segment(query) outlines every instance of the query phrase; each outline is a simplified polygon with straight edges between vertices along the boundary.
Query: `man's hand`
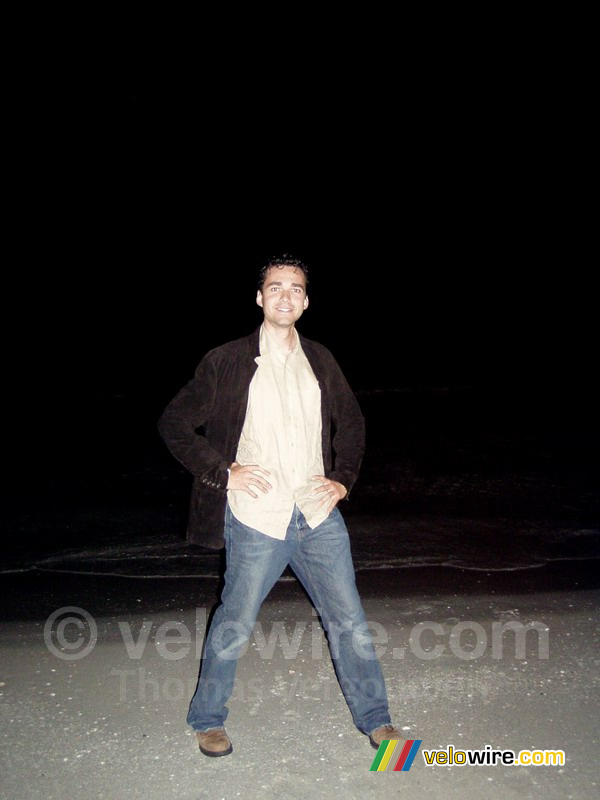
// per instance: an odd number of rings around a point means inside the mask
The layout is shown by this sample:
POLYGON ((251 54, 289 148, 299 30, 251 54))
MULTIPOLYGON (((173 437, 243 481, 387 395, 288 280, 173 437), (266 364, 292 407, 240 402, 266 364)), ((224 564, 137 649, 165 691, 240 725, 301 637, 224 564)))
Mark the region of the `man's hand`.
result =
POLYGON ((233 491, 244 491, 254 498, 258 498, 258 494, 256 494, 252 487, 256 487, 262 492, 266 494, 273 486, 263 476, 271 475, 268 471, 255 464, 251 465, 241 465, 237 462, 232 462, 230 469, 229 478, 227 488, 233 491))
POLYGON ((311 495, 322 495, 318 505, 325 505, 329 514, 340 500, 344 498, 347 494, 347 490, 341 483, 327 478, 321 475, 314 475, 311 479, 317 481, 321 484, 311 492, 311 495))

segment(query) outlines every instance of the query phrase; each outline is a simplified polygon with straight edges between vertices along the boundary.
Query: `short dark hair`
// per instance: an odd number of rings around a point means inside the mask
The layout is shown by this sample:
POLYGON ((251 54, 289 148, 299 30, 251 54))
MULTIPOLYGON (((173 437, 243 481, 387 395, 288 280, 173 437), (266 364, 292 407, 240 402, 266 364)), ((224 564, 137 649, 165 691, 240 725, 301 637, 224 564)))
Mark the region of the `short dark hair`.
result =
POLYGON ((302 260, 288 253, 272 257, 261 267, 259 275, 258 286, 259 290, 262 290, 268 271, 273 268, 293 267, 302 271, 305 277, 306 284, 308 284, 308 267, 302 260))

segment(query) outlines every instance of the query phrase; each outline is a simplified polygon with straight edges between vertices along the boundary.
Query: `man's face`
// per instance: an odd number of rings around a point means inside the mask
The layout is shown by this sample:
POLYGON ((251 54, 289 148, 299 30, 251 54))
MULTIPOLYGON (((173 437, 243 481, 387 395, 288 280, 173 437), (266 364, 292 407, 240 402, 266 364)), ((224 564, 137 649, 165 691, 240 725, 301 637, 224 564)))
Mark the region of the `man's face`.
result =
POLYGON ((272 267, 268 272, 261 290, 257 293, 256 302, 263 310, 265 321, 279 328, 292 327, 308 306, 308 298, 306 294, 306 280, 302 270, 291 266, 272 267))

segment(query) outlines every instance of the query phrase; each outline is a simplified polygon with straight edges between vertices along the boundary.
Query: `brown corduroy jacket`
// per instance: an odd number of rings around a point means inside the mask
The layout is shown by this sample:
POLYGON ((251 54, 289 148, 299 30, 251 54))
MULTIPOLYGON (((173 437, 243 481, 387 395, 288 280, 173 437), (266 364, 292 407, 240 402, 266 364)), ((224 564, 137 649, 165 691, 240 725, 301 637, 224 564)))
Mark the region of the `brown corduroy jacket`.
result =
MULTIPOLYGON (((228 466, 234 461, 245 418, 250 383, 257 368, 255 359, 259 354, 259 329, 249 336, 227 343, 208 352, 200 362, 191 381, 185 385, 167 406, 159 419, 159 432, 170 451, 194 476, 187 533, 187 541, 217 550, 224 546, 223 529, 227 494, 228 466)), ((319 383, 321 396, 323 464, 326 477, 343 483, 349 494, 358 476, 365 445, 365 425, 360 407, 339 366, 327 348, 300 335, 301 345, 319 383)))

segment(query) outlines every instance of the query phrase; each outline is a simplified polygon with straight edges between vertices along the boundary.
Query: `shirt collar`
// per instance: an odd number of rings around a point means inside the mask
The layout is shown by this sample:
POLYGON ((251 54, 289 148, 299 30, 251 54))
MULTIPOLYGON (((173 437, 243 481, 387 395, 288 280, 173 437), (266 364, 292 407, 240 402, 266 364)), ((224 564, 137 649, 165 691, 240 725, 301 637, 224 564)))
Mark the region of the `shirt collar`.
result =
POLYGON ((290 353, 285 352, 278 344, 274 337, 270 335, 263 324, 260 328, 259 341, 260 352, 261 356, 272 354, 284 358, 297 353, 300 349, 298 332, 294 329, 294 345, 290 353))

